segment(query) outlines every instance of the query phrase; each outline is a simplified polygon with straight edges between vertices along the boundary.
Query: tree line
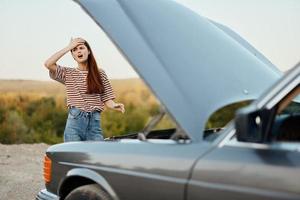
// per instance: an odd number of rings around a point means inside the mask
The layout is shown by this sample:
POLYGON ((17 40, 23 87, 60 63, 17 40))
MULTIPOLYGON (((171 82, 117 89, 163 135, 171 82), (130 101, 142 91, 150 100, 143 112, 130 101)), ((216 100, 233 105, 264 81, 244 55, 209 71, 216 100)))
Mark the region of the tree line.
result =
MULTIPOLYGON (((67 117, 67 109, 65 103, 66 100, 64 96, 52 96, 26 93, 18 94, 20 93, 6 94, 0 94, 0 143, 8 144, 21 143, 42 143, 53 144, 63 142, 63 134, 67 117)), ((124 114, 108 110, 102 113, 101 124, 105 137, 134 133, 142 130, 152 117, 159 113, 159 103, 154 98, 148 90, 141 89, 139 91, 131 89, 126 89, 119 91, 121 98, 117 101, 124 103, 126 107, 126 113, 124 114)), ((213 114, 206 124, 206 128, 222 127, 233 117, 236 109, 249 103, 247 102, 230 105, 220 110, 213 114)), ((173 128, 175 126, 171 119, 167 117, 159 125, 157 129, 173 128)))

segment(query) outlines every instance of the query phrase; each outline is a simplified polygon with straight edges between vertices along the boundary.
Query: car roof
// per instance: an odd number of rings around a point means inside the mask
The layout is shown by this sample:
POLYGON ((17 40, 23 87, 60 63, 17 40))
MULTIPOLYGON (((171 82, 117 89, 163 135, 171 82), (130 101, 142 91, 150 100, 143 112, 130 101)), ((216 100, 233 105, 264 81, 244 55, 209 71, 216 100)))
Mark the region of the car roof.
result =
POLYGON ((145 0, 79 0, 77 1, 87 13, 103 30, 120 51, 165 107, 175 121, 189 136, 193 141, 201 141, 206 122, 212 113, 223 106, 240 101, 257 98, 265 89, 279 78, 282 74, 277 68, 253 47, 233 31, 226 27, 199 15, 174 1, 160 0, 153 1, 145 0))

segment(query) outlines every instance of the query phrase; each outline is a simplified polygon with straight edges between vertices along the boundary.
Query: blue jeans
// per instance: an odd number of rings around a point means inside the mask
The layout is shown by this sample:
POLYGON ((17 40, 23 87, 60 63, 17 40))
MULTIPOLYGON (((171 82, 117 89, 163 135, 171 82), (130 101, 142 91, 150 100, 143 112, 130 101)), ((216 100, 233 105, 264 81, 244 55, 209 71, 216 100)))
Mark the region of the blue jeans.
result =
POLYGON ((100 124, 100 111, 86 112, 78 109, 78 108, 73 107, 69 109, 69 112, 64 133, 64 142, 79 141, 99 141, 103 140, 102 130, 100 124))

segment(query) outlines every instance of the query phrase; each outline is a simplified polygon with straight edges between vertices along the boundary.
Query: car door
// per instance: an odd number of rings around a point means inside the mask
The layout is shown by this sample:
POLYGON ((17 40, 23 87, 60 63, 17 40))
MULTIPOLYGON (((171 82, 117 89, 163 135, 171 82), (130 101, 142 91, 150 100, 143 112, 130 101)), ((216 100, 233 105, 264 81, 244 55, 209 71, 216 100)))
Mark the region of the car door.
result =
POLYGON ((277 142, 267 145, 261 144, 243 143, 232 139, 225 145, 217 148, 200 160, 198 162, 195 167, 190 181, 188 185, 188 199, 191 200, 202 198, 200 199, 244 199, 254 199, 258 200, 263 199, 300 199, 300 143, 287 143, 277 142))

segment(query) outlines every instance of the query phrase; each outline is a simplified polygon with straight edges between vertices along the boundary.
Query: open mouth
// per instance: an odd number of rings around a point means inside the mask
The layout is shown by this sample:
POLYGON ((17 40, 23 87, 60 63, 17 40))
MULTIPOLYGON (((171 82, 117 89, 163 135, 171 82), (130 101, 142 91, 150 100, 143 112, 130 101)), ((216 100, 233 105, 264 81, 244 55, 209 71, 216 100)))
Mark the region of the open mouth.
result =
POLYGON ((80 59, 83 58, 83 55, 78 55, 79 60, 80 59))

